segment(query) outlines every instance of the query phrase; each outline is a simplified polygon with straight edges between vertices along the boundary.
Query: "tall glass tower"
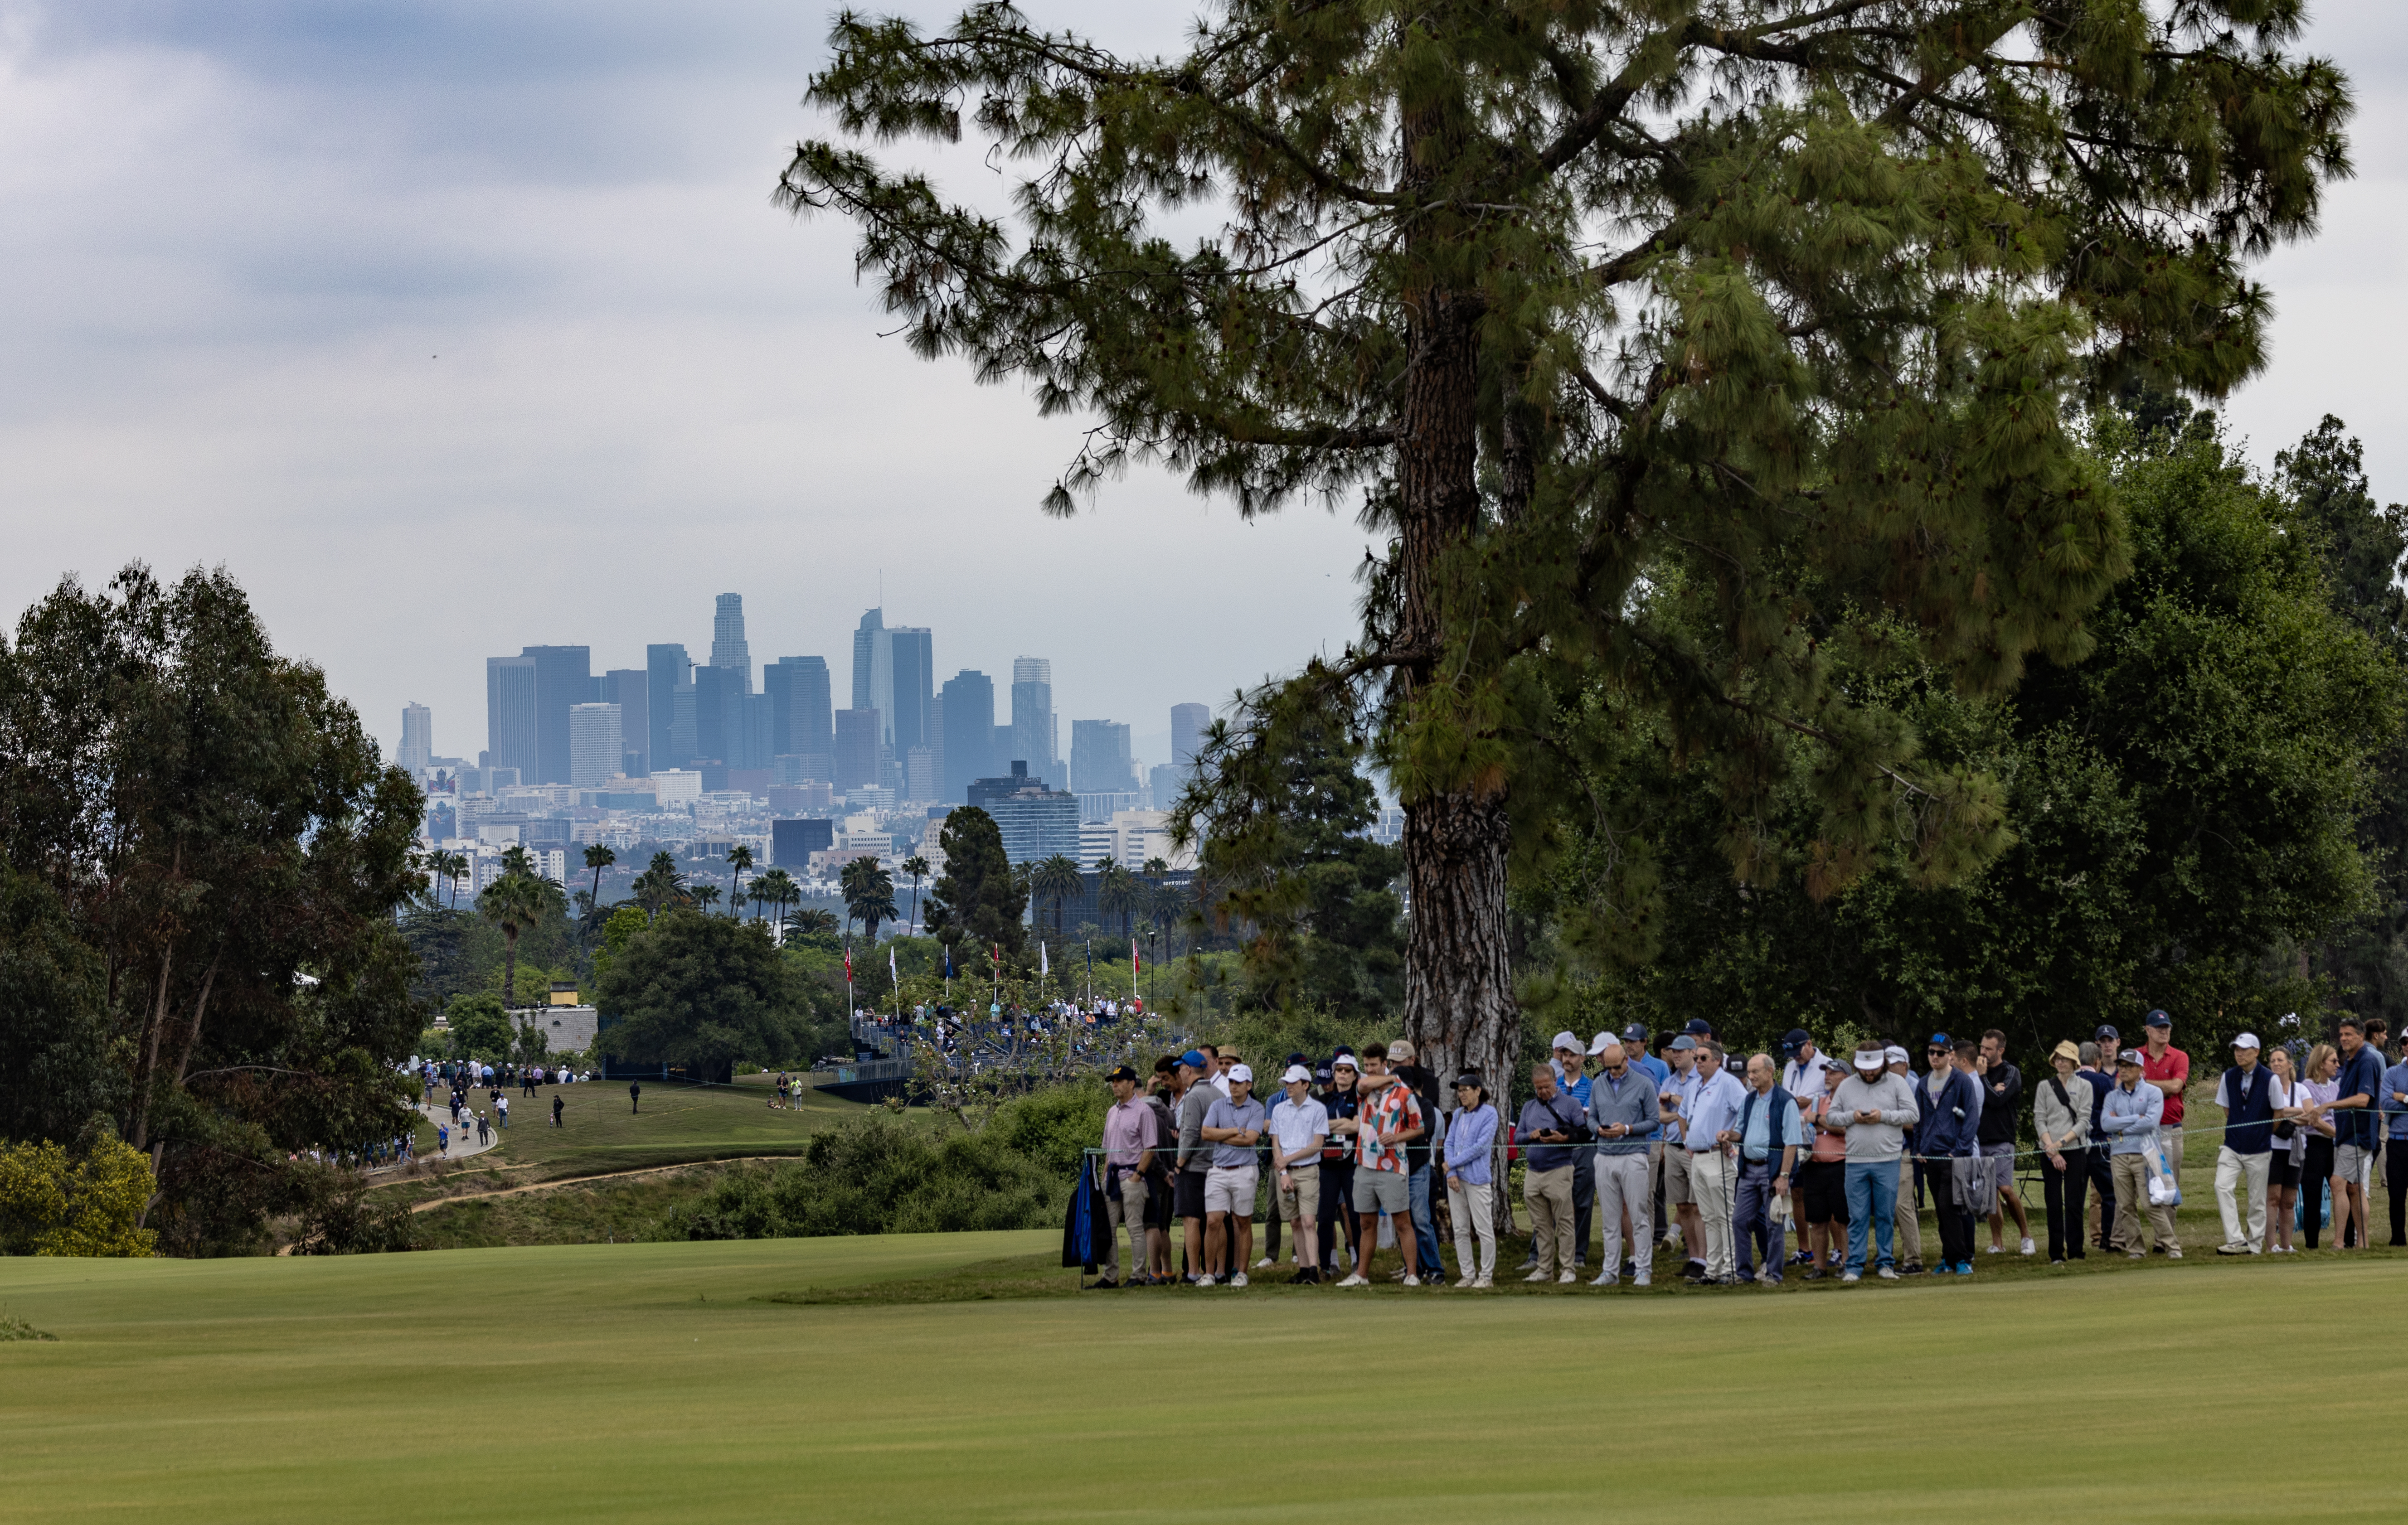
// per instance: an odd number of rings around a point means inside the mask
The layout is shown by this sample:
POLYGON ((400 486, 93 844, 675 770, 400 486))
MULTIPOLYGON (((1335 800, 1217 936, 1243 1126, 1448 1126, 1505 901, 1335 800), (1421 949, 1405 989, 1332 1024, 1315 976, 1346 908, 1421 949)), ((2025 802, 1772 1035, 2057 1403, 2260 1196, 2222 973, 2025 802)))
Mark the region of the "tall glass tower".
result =
POLYGON ((740 593, 729 592, 717 595, 710 666, 737 669, 745 674, 744 689, 749 691, 751 667, 740 593))

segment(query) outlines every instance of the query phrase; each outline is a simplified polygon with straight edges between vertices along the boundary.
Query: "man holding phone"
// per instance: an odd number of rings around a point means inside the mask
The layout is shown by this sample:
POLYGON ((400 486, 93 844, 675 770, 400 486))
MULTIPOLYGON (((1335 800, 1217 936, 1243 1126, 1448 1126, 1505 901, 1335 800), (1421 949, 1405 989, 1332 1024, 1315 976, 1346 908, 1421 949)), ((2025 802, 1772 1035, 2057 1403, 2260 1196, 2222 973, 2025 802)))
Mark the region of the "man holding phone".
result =
POLYGON ((1576 1279, 1573 1263, 1574 1204, 1572 1187, 1576 1151, 1569 1146, 1589 1137, 1584 1107, 1557 1087, 1555 1068, 1542 1062, 1532 1067, 1534 1096, 1523 1107, 1517 1122, 1517 1141, 1526 1146, 1525 1197, 1532 1217, 1535 1269, 1524 1279, 1530 1282, 1555 1281, 1569 1285, 1576 1279))

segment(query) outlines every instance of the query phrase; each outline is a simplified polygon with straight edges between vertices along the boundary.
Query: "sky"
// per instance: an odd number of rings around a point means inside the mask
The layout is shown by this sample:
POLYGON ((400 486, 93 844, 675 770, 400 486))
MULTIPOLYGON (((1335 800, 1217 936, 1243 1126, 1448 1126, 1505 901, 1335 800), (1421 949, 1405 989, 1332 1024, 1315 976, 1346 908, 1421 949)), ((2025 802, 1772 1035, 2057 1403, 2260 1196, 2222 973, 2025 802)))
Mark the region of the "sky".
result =
MULTIPOLYGON (((976 387, 961 363, 913 360, 853 270, 848 228, 777 211, 768 196, 796 138, 825 131, 798 103, 834 7, 793 0, 0 0, 0 612, 22 609, 70 571, 95 584, 131 558, 165 571, 222 563, 248 589, 280 648, 316 660, 389 748, 408 701, 433 706, 437 752, 472 757, 484 743, 483 659, 531 644, 589 644, 595 669, 638 665, 652 641, 708 651, 714 594, 744 593, 752 657, 825 655, 844 698, 853 626, 882 596, 887 623, 932 626, 939 676, 975 666, 1007 683, 1014 656, 1051 658, 1065 751, 1071 718, 1129 721, 1142 760, 1166 761, 1170 705, 1212 704, 1348 638, 1364 538, 1347 516, 1302 506, 1252 524, 1159 473, 1136 472, 1074 520, 1048 520, 1037 505, 1078 444, 1077 420, 1040 419, 1019 386, 976 387)), ((2333 411, 2363 437, 2377 495, 2408 499, 2408 14, 2393 0, 2322 0, 2308 44, 2354 78, 2356 178, 2331 188, 2320 237, 2276 252, 2258 270, 2275 295, 2272 365, 2226 406, 2233 434, 2260 463, 2333 411)), ((1024 0, 1030 15, 1128 47, 1171 44, 1192 7, 1024 0)), ((968 150, 934 161, 948 188, 1002 183, 968 150)))

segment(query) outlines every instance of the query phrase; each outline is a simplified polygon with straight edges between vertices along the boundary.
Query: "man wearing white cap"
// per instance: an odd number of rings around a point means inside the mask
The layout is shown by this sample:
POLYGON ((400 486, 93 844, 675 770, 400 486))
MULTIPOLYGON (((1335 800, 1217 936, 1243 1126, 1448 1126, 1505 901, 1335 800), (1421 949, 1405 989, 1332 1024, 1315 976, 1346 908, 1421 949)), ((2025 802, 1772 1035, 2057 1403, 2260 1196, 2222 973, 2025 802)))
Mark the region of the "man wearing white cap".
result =
POLYGON ((1197 1285, 1211 1286, 1226 1268, 1231 1287, 1247 1286, 1245 1268, 1253 1257, 1252 1219, 1259 1180, 1254 1149, 1267 1123, 1262 1105, 1251 1097, 1252 1070, 1240 1062, 1224 1073, 1229 1094, 1215 1097, 1207 1108, 1200 1132, 1202 1141, 1213 1147, 1205 1184, 1207 1272, 1197 1285))
MULTIPOLYGON (((1594 1081, 1586 1072, 1586 1059, 1590 1049, 1570 1030, 1560 1032, 1551 1040, 1552 1061, 1559 1090, 1585 1108, 1588 1105, 1594 1081)), ((1572 1192, 1573 1210, 1572 1239, 1575 1269, 1584 1269, 1586 1252, 1593 1228, 1597 1183, 1592 1168, 1592 1151, 1583 1150, 1576 1153, 1572 1192)))
POLYGON ((2225 1235, 2219 1255, 2233 1256, 2258 1253, 2265 1236, 2266 1199, 2272 1147, 2272 1131, 2274 1108, 2271 1072, 2259 1064, 2260 1044, 2255 1033, 2242 1033, 2232 1042, 2234 1062, 2220 1078, 2214 1103, 2226 1112, 2226 1130, 2218 1152, 2214 1190, 2225 1235), (2236 1188, 2243 1191, 2243 1200, 2236 1204, 2236 1188))
POLYGON ((1841 1280, 1846 1285, 1859 1283, 1867 1264, 1869 1239, 1878 1253, 1874 1264, 1881 1279, 1897 1280, 1893 1258, 1893 1221, 1897 1207, 1906 1130, 1916 1125, 1922 1114, 1911 1080, 1887 1072, 1885 1052, 1881 1047, 1864 1047, 1853 1055, 1853 1073, 1833 1093, 1826 1115, 1846 1128, 1845 1191, 1848 1212, 1847 1256, 1841 1280))
POLYGON ((1273 1146, 1276 1210, 1290 1230, 1299 1267, 1294 1282, 1309 1285, 1321 1281, 1317 1259, 1320 1202, 1321 1153, 1328 1135, 1329 1115, 1323 1104, 1309 1093, 1313 1075, 1302 1063, 1290 1064, 1283 1075, 1283 1096, 1273 1105, 1268 1119, 1273 1146))

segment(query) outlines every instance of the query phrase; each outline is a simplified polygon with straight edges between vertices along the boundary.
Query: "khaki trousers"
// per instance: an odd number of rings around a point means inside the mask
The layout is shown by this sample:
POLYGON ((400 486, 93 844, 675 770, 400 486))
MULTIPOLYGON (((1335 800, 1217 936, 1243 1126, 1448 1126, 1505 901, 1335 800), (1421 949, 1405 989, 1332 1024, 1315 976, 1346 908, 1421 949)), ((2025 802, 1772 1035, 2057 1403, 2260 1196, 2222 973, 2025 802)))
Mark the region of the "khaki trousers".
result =
POLYGON ((1572 1166, 1567 1165, 1544 1172, 1526 1172, 1525 1197, 1532 1217, 1532 1250, 1537 1273, 1550 1276, 1571 1273, 1574 1255, 1573 1233, 1575 1222, 1572 1201, 1572 1166))
POLYGON ((2272 1155, 2265 1152, 2245 1155, 2219 1147, 2214 1189, 2227 1247, 2245 1246, 2255 1253, 2264 1242, 2267 1195, 2272 1155), (2236 1202, 2236 1187, 2242 1199, 2236 1202))
POLYGON ((2115 1228, 2117 1244, 2128 1254, 2142 1252, 2151 1247, 2142 1240, 2139 1207, 2145 1205, 2155 1246, 2170 1248, 2178 1246, 2172 1207, 2147 1202, 2148 1165, 2144 1156, 2136 1153, 2111 1156, 2111 1168, 2115 1197, 2115 1228))

